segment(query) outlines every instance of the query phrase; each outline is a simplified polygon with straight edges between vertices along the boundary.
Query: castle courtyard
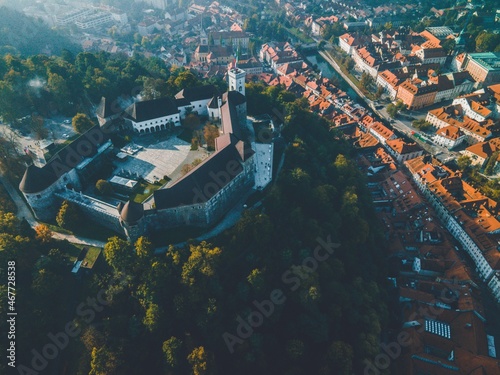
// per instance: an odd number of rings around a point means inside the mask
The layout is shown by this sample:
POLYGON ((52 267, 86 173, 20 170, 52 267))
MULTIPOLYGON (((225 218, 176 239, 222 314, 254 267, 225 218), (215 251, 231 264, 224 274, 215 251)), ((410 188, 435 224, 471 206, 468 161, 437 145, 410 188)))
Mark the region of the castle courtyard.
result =
POLYGON ((166 176, 173 180, 180 178, 177 175, 183 165, 193 163, 191 162, 197 158, 204 160, 208 154, 205 149, 200 149, 196 151, 190 151, 190 144, 175 136, 173 136, 165 140, 160 140, 149 142, 150 138, 137 138, 133 141, 135 146, 142 146, 142 148, 133 155, 128 155, 124 160, 115 162, 116 168, 114 174, 124 174, 138 178, 142 178, 148 182, 153 183, 162 179, 166 176))

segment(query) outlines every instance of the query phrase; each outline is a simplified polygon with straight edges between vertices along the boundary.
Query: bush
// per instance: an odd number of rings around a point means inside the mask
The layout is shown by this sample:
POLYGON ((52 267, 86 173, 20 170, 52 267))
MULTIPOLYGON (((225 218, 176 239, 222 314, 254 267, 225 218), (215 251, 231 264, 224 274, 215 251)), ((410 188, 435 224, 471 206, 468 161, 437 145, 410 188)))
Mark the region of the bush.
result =
POLYGON ((99 194, 104 196, 108 196, 112 194, 113 194, 113 189, 111 185, 108 181, 101 179, 99 180, 98 180, 95 186, 96 189, 99 194))

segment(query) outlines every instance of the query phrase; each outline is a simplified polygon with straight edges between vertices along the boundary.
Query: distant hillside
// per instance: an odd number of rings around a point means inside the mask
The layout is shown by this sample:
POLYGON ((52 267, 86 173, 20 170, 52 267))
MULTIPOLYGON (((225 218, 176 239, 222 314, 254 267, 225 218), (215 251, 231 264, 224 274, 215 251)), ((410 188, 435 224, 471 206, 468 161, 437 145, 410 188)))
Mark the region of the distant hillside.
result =
POLYGON ((79 47, 70 41, 67 37, 56 31, 51 29, 46 25, 40 21, 26 16, 19 12, 3 6, 0 9, 1 18, 0 16, 0 56, 9 53, 20 54, 24 56, 46 53, 54 55, 59 55, 63 49, 67 49, 73 52, 79 52, 79 47))

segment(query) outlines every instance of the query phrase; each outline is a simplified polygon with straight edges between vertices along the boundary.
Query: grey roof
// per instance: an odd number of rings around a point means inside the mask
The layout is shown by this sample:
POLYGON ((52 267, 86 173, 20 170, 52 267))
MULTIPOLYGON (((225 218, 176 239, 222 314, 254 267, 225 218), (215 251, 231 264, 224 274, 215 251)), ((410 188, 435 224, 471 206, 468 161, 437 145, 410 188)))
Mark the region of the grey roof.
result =
POLYGON ((98 152, 98 147, 106 142, 109 138, 109 134, 101 130, 99 126, 95 126, 79 137, 52 157, 47 164, 40 168, 34 165, 30 165, 26 170, 24 175, 20 183, 19 188, 22 192, 30 194, 40 192, 44 190, 51 185, 60 177, 65 173, 75 167, 87 157, 92 157, 98 152))
POLYGON ((144 215, 144 209, 143 204, 132 201, 128 201, 122 208, 120 204, 118 207, 120 214, 121 219, 128 224, 134 224, 141 219, 144 215))
POLYGON ((165 98, 137 102, 129 106, 125 111, 126 116, 136 122, 146 121, 179 113, 178 108, 174 100, 165 97, 165 98))
POLYGON ((120 113, 122 112, 122 109, 117 105, 116 105, 112 102, 111 102, 104 97, 102 97, 100 102, 96 110, 96 115, 101 118, 107 118, 120 113))
POLYGON ((238 141, 235 137, 233 142, 229 143, 223 148, 217 151, 182 178, 168 188, 158 190, 154 192, 154 200, 157 209, 163 209, 174 208, 180 206, 198 204, 204 203, 217 193, 243 171, 241 156, 237 148, 238 141))
POLYGON ((30 194, 31 193, 36 193, 40 192, 44 190, 52 184, 56 179, 55 175, 52 170, 53 169, 42 167, 44 168, 40 168, 34 165, 30 165, 26 170, 22 179, 20 183, 19 188, 22 192, 30 194))
POLYGON ((217 88, 213 85, 205 85, 201 86, 186 88, 178 92, 175 96, 176 99, 185 99, 190 102, 202 100, 208 100, 213 97, 219 95, 217 88))

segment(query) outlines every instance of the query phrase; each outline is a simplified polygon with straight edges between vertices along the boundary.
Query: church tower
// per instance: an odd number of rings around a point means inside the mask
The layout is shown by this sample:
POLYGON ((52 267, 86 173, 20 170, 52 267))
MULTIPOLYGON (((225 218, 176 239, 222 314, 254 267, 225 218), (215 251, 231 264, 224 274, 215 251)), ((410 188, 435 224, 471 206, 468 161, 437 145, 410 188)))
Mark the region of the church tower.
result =
POLYGON ((244 70, 240 69, 236 66, 234 67, 233 67, 228 70, 229 82, 229 91, 236 91, 240 93, 245 96, 245 80, 246 74, 244 70))

